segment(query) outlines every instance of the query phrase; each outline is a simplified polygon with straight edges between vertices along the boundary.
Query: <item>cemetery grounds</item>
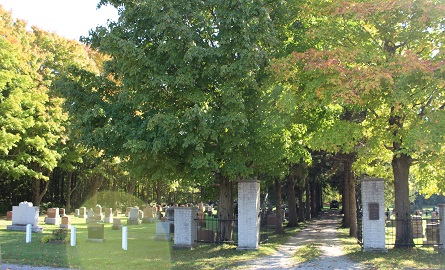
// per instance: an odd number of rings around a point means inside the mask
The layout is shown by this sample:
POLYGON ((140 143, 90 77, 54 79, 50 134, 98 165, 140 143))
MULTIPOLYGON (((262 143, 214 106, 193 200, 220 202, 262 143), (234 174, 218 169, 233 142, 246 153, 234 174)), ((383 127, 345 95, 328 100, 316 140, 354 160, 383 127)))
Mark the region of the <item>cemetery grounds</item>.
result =
MULTIPOLYGON (((42 243, 40 239, 51 234, 53 230, 60 228, 56 225, 44 225, 44 234, 33 233, 31 243, 25 243, 25 232, 6 230, 6 226, 12 223, 4 218, 0 218, 0 240, 1 254, 0 261, 4 264, 13 264, 43 266, 58 268, 93 269, 236 269, 246 262, 273 254, 289 237, 296 234, 307 224, 303 224, 298 228, 286 228, 286 235, 280 235, 270 234, 268 243, 262 244, 257 251, 238 251, 234 245, 226 245, 203 244, 191 250, 172 249, 173 241, 154 241, 155 231, 155 223, 145 223, 138 225, 128 226, 128 250, 122 250, 122 230, 111 230, 112 224, 105 224, 105 243, 87 242, 87 225, 84 219, 71 216, 71 226, 76 226, 77 232, 77 243, 75 247, 70 246, 69 240, 65 243, 42 243)), ((445 269, 445 256, 439 253, 432 248, 396 249, 389 249, 387 253, 362 253, 356 239, 348 237, 348 231, 339 227, 339 236, 342 242, 344 252, 352 261, 360 262, 371 269, 445 269)), ((301 262, 316 260, 321 256, 317 249, 317 244, 313 243, 296 250, 292 259, 301 262)), ((121 215, 122 225, 126 227, 126 217, 121 215)), ((44 217, 40 216, 39 224, 44 224, 44 217)))

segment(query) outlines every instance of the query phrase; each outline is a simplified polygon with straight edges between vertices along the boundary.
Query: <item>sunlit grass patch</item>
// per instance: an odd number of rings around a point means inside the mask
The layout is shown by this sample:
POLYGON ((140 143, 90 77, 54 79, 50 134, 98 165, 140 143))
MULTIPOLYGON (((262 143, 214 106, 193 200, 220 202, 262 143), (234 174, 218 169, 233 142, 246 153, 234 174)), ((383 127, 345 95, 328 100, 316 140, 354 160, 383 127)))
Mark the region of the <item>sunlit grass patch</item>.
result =
POLYGON ((315 259, 319 257, 321 253, 320 248, 319 249, 320 244, 314 243, 309 243, 297 249, 294 253, 293 258, 296 262, 300 263, 310 261, 315 259))
MULTIPOLYGON (((305 224, 301 223, 299 227, 293 228, 284 227, 286 234, 274 234, 274 228, 268 228, 268 242, 261 244, 257 250, 245 251, 237 250, 235 245, 227 245, 205 244, 196 246, 193 250, 182 250, 172 249, 173 242, 159 241, 154 241, 155 231, 155 223, 128 226, 128 251, 122 250, 121 246, 122 230, 111 230, 111 224, 104 224, 104 232, 106 241, 102 243, 91 242, 87 241, 88 235, 88 225, 83 218, 70 217, 71 225, 76 226, 77 234, 77 245, 73 248, 69 243, 59 244, 42 243, 41 238, 50 235, 54 229, 58 229, 58 226, 44 224, 44 233, 40 234, 33 233, 31 244, 25 244, 25 232, 7 231, 6 226, 12 222, 0 218, 0 240, 3 263, 21 264, 38 266, 69 267, 80 269, 170 269, 234 269, 241 268, 246 262, 270 255, 277 251, 278 247, 303 228, 305 224)), ((122 225, 127 226, 126 218, 121 214, 122 225)), ((43 224, 43 216, 38 224, 43 224)))
POLYGON ((388 252, 378 253, 380 252, 362 252, 360 245, 357 243, 357 239, 349 237, 349 229, 339 229, 339 235, 342 242, 345 253, 352 260, 377 269, 445 269, 445 256, 439 253, 431 247, 419 247, 403 249, 404 248, 394 249, 389 247, 388 252))

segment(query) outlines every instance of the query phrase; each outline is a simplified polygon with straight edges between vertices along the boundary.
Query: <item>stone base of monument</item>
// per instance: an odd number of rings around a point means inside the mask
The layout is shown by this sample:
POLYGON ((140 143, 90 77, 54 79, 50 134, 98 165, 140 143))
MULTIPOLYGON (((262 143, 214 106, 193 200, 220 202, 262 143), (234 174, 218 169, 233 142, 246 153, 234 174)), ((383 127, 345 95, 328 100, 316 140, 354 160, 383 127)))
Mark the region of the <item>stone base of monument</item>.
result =
POLYGON ((104 223, 113 223, 113 217, 105 217, 103 220, 104 223))
MULTIPOLYGON (((8 225, 7 228, 7 230, 18 231, 26 231, 26 225, 8 225)), ((37 233, 43 233, 43 227, 39 226, 32 226, 31 231, 37 233)))
POLYGON ((120 230, 122 229, 121 220, 118 218, 113 218, 113 221, 112 230, 120 230))
POLYGON ((60 224, 60 218, 53 218, 45 217, 45 221, 44 219, 45 224, 58 225, 60 224))
POLYGON ((60 224, 60 226, 59 224, 60 228, 65 229, 70 229, 71 227, 71 225, 69 224, 60 224))
POLYGON ((112 225, 111 229, 112 227, 112 230, 121 230, 122 229, 122 225, 112 225))
POLYGON ((154 240, 157 241, 170 241, 172 240, 172 236, 171 238, 170 234, 157 234, 154 236, 154 240))
POLYGON ((172 244, 172 249, 182 249, 191 250, 197 246, 196 244, 192 245, 178 245, 174 244, 173 246, 172 244))
POLYGON ((145 217, 143 218, 142 219, 142 223, 154 223, 156 220, 156 218, 151 218, 145 217))
POLYGON ((141 223, 142 222, 138 219, 128 219, 127 221, 127 225, 140 225, 141 223))
POLYGON ((385 253, 389 251, 385 248, 362 248, 362 251, 365 252, 378 252, 376 253, 380 252, 385 253))

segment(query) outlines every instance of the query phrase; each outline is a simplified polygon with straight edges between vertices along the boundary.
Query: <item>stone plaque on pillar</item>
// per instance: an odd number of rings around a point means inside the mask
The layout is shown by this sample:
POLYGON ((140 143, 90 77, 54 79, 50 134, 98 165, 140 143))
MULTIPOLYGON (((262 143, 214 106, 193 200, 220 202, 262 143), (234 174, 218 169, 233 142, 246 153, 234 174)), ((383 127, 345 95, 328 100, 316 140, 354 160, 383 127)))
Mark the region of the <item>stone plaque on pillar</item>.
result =
POLYGON ((363 251, 375 251, 386 252, 385 239, 384 198, 384 179, 365 177, 361 184, 363 217, 362 221, 363 225, 363 251))
POLYGON ((380 213, 379 207, 379 203, 369 203, 368 206, 369 216, 369 220, 379 220, 379 211, 380 213))

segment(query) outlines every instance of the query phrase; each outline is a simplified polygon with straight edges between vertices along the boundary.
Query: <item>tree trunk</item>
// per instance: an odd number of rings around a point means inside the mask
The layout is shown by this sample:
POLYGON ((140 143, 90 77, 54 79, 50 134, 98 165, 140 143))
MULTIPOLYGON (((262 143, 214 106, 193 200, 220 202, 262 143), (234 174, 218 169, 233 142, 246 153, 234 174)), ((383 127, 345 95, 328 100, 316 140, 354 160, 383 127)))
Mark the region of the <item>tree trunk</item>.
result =
POLYGON ((96 175, 92 178, 92 182, 90 188, 90 198, 92 206, 93 207, 98 204, 97 199, 97 193, 103 182, 104 178, 104 176, 100 175, 96 175))
POLYGON ((303 196, 303 192, 302 188, 298 188, 297 190, 298 198, 298 221, 300 222, 304 222, 305 220, 304 205, 303 196))
POLYGON ((317 187, 316 183, 311 183, 310 188, 310 198, 311 212, 311 216, 313 217, 317 217, 318 215, 317 203, 316 192, 316 185, 317 187))
POLYGON ((41 181, 40 179, 33 179, 32 182, 32 202, 34 206, 40 206, 40 202, 39 198, 40 193, 41 181))
POLYGON ((40 206, 42 200, 48 189, 49 185, 49 180, 45 181, 45 186, 41 192, 41 181, 43 180, 37 179, 33 179, 32 182, 32 201, 34 206, 40 206))
POLYGON ((304 193, 304 189, 306 182, 307 176, 307 172, 306 168, 305 163, 302 162, 297 164, 296 171, 296 182, 298 198, 298 221, 300 222, 304 222, 305 220, 305 207, 303 199, 304 193))
POLYGON ((285 233, 283 228, 282 221, 282 209, 281 200, 282 202, 281 184, 279 180, 275 178, 276 201, 276 220, 275 233, 279 234, 283 234, 285 233))
MULTIPOLYGON (((43 180, 37 179, 32 179, 32 202, 34 206, 40 206, 42 200, 44 196, 48 190, 49 184, 49 177, 50 173, 49 170, 46 176, 48 176, 48 180, 46 181, 45 182, 45 186, 41 192, 41 181, 43 180)), ((35 166, 34 164, 34 169, 36 172, 41 170, 41 168, 36 164, 35 166)))
POLYGON ((118 175, 116 172, 116 174, 113 181, 113 203, 112 207, 115 211, 117 209, 118 197, 118 175))
POLYGON ((305 204, 306 208, 305 210, 306 216, 306 220, 310 220, 311 218, 311 211, 310 194, 310 184, 309 179, 310 178, 306 177, 306 199, 305 204))
POLYGON ((218 208, 218 223, 217 242, 229 242, 233 241, 234 215, 234 202, 233 198, 234 188, 234 183, 226 177, 219 175, 220 185, 219 199, 218 208))
POLYGON ((348 192, 349 192, 347 197, 348 201, 348 209, 349 225, 350 231, 349 235, 353 237, 357 237, 357 224, 356 201, 355 178, 354 174, 352 170, 352 165, 354 161, 354 155, 350 155, 347 160, 346 160, 344 165, 345 173, 345 185, 348 185, 348 192))
POLYGON ((317 200, 317 209, 318 213, 322 211, 323 207, 322 190, 321 185, 319 184, 317 184, 316 194, 317 200))
POLYGON ((71 197, 72 191, 71 193, 72 177, 73 173, 72 172, 68 172, 67 177, 67 196, 66 209, 66 213, 70 213, 71 205, 71 197))
POLYGON ((157 180, 156 183, 156 203, 160 205, 162 203, 162 199, 161 184, 161 180, 157 180))
POLYGON ((342 205, 343 218, 342 225, 345 228, 350 228, 350 220, 351 222, 350 215, 351 211, 350 210, 350 193, 351 195, 350 186, 351 188, 349 181, 350 181, 348 172, 347 165, 348 162, 345 161, 343 165, 344 167, 343 184, 342 205))
POLYGON ((288 222, 287 227, 295 227, 298 225, 297 212, 296 206, 295 187, 295 174, 292 170, 289 175, 287 181, 288 189, 288 212, 289 210, 288 218, 288 222))
POLYGON ((410 213, 409 188, 409 172, 412 160, 411 161, 411 157, 405 154, 400 154, 400 156, 395 155, 393 156, 392 165, 394 177, 395 198, 395 202, 396 226, 396 236, 395 247, 398 248, 402 247, 405 248, 410 247, 414 247, 410 213))

